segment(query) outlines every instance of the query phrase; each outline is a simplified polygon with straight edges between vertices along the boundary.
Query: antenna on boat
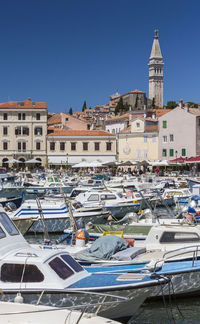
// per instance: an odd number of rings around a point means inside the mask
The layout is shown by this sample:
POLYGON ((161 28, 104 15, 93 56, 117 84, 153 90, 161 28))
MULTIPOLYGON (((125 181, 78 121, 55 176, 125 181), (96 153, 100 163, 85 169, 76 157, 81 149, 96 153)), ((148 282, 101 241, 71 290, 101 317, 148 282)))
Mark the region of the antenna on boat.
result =
POLYGON ((41 204, 39 197, 36 197, 36 201, 38 208, 38 209, 42 223, 44 231, 44 242, 48 244, 50 243, 50 239, 48 231, 46 226, 44 217, 41 204))
POLYGON ((77 225, 75 219, 73 215, 72 208, 72 204, 70 200, 69 201, 64 193, 63 195, 66 207, 68 208, 69 212, 70 223, 73 228, 73 231, 74 233, 78 230, 77 225))

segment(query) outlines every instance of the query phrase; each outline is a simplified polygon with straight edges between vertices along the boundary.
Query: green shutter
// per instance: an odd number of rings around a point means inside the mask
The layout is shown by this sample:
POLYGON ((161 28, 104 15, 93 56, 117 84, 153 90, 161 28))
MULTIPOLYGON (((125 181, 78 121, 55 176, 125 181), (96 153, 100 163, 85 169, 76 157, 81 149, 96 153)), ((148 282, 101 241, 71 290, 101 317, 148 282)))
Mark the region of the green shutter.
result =
POLYGON ((162 154, 163 157, 166 157, 167 155, 167 150, 165 149, 163 149, 162 154))
POLYGON ((186 156, 186 149, 184 148, 182 148, 182 156, 186 156))
POLYGON ((167 121, 165 121, 167 120, 163 121, 163 128, 167 128, 167 121))
POLYGON ((170 157, 173 157, 174 155, 174 149, 170 149, 169 152, 170 157))

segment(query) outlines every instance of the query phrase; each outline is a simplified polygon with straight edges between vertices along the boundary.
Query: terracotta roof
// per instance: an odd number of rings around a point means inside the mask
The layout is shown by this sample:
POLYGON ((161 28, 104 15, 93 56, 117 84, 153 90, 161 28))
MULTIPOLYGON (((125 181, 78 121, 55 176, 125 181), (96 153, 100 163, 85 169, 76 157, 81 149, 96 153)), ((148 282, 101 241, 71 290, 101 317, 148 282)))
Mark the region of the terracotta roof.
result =
POLYGON ((129 117, 129 113, 128 113, 121 115, 117 115, 110 118, 106 120, 106 122, 113 121, 121 119, 128 119, 129 117))
POLYGON ((84 116, 85 114, 85 112, 74 112, 74 115, 80 115, 84 116))
POLYGON ((146 117, 145 120, 148 121, 154 122, 157 123, 159 121, 157 119, 149 117, 146 117))
POLYGON ((198 108, 189 108, 189 112, 192 114, 197 115, 195 116, 200 116, 200 109, 198 108))
POLYGON ((156 114, 156 117, 160 117, 169 112, 173 110, 169 109, 166 109, 162 108, 163 109, 152 109, 148 110, 156 114))
POLYGON ((61 115, 59 114, 57 114, 53 116, 48 119, 48 125, 61 124, 61 115))
POLYGON ((130 133, 131 131, 131 126, 128 127, 124 129, 117 133, 121 134, 126 133, 130 133))
POLYGON ((158 131, 158 125, 149 125, 145 127, 145 132, 154 132, 158 131))
POLYGON ((0 108, 12 108, 16 109, 31 108, 40 108, 47 109, 47 103, 45 102, 32 102, 31 99, 27 99, 29 100, 26 100, 18 102, 12 102, 0 103, 0 108))
POLYGON ((92 131, 86 130, 60 130, 56 129, 55 128, 54 133, 49 134, 48 136, 114 136, 114 135, 108 132, 102 131, 90 130, 92 131))

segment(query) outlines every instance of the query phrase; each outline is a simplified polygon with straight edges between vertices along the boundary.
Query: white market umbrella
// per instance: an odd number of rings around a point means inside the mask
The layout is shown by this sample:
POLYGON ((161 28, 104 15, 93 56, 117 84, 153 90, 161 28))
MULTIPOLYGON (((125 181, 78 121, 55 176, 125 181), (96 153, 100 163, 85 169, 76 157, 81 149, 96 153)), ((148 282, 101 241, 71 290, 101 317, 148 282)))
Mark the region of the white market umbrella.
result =
POLYGON ((42 162, 36 159, 33 159, 25 161, 26 164, 32 164, 36 163, 40 163, 42 162))
POLYGON ((102 167, 102 163, 98 161, 94 161, 92 162, 91 162, 87 165, 90 167, 102 167))
POLYGON ((89 166, 89 163, 84 161, 79 163, 78 163, 72 166, 72 168, 76 168, 87 167, 89 166))
POLYGON ((7 164, 12 163, 21 163, 21 161, 20 160, 12 159, 10 160, 9 160, 3 163, 9 163, 7 164))

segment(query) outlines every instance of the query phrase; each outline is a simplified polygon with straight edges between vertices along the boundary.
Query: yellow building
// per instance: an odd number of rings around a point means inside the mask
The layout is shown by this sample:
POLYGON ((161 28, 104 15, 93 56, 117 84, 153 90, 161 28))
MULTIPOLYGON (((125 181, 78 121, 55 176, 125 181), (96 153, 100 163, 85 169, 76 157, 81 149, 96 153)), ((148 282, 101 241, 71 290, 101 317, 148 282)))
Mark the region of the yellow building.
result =
POLYGON ((137 117, 130 121, 130 126, 118 133, 117 149, 118 161, 122 162, 129 161, 140 161, 147 160, 151 161, 158 160, 158 129, 157 120, 153 118, 137 117))

